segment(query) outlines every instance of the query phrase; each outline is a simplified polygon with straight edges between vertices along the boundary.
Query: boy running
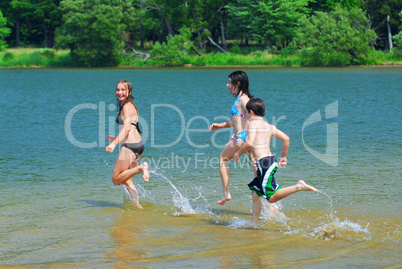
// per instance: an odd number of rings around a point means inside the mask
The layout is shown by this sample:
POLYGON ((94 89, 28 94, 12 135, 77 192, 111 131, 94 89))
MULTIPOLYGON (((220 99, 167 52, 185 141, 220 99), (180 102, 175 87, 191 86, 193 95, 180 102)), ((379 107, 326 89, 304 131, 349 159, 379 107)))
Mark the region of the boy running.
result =
POLYGON ((239 150, 234 156, 236 162, 240 162, 240 156, 251 149, 252 156, 256 162, 257 170, 257 176, 248 185, 252 193, 253 205, 252 216, 252 220, 255 226, 257 226, 262 205, 260 197, 266 198, 270 203, 274 203, 294 193, 301 191, 312 191, 319 192, 316 188, 306 184, 303 180, 299 180, 297 184, 292 186, 282 188, 275 180, 274 175, 278 168, 284 166, 288 163, 286 158, 290 142, 289 137, 273 125, 267 123, 263 118, 265 114, 265 105, 262 99, 257 98, 253 98, 246 104, 246 114, 249 121, 247 141, 243 144, 239 150), (272 137, 282 140, 283 146, 282 153, 278 164, 270 149, 270 142, 272 137))

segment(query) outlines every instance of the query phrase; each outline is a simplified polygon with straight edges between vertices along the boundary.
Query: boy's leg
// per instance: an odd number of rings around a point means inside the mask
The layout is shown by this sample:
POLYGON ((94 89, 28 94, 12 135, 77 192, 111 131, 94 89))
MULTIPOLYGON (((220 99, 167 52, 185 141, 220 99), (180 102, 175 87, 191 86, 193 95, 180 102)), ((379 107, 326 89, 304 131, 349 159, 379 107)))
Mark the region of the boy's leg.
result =
POLYGON ((317 192, 319 191, 315 188, 307 184, 302 180, 299 180, 297 184, 292 186, 282 188, 275 192, 276 193, 272 195, 268 201, 271 203, 274 203, 294 193, 301 191, 313 191, 317 192))
POLYGON ((261 199, 257 194, 255 191, 252 191, 253 206, 252 215, 252 220, 255 226, 257 226, 261 210, 262 206, 261 199))

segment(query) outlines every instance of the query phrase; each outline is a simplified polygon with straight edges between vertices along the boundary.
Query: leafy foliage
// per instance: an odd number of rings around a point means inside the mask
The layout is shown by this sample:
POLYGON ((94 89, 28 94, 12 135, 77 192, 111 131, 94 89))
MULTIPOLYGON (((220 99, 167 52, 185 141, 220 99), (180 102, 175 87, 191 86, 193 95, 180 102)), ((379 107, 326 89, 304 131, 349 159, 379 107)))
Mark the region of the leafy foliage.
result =
POLYGON ((349 10, 338 7, 333 11, 329 13, 318 12, 310 18, 304 18, 301 22, 301 30, 298 36, 295 40, 297 45, 301 48, 301 56, 303 60, 302 64, 316 66, 323 65, 338 66, 354 64, 365 64, 373 50, 371 44, 374 40, 376 36, 374 31, 368 29, 368 20, 361 9, 354 8, 349 10))
POLYGON ((258 1, 238 0, 232 5, 228 5, 228 8, 232 15, 234 20, 237 21, 239 26, 246 29, 249 34, 255 39, 259 40, 268 46, 277 45, 284 45, 284 43, 291 41, 296 34, 299 20, 307 11, 308 0, 291 0, 287 1, 265 0, 258 1))
POLYGON ((193 45, 190 40, 191 34, 189 28, 182 28, 179 35, 171 36, 168 37, 167 44, 155 44, 150 54, 153 55, 153 59, 159 59, 163 65, 176 66, 184 64, 188 56, 189 51, 193 45))
MULTIPOLYGON (((77 0, 10 0, 0 2, 0 9, 5 17, 0 19, 0 49, 4 49, 4 45, 49 48, 68 48, 72 53, 59 62, 83 66, 114 66, 123 62, 123 48, 136 51, 139 47, 146 54, 153 49, 153 58, 147 58, 147 63, 156 63, 166 65, 180 65, 188 62, 187 56, 192 57, 192 51, 176 44, 193 44, 194 50, 198 55, 219 51, 236 54, 249 54, 258 50, 271 52, 289 58, 294 56, 297 48, 302 48, 299 55, 303 57, 303 63, 307 65, 336 65, 359 64, 369 61, 373 46, 378 50, 387 50, 390 46, 388 36, 387 22, 388 16, 395 47, 394 55, 401 51, 400 35, 401 25, 398 15, 402 8, 402 0, 223 0, 77 0), (360 13, 356 22, 350 13, 362 8, 366 18, 363 24, 360 13), (186 26, 191 30, 185 42, 177 41, 185 35, 178 30, 186 26), (321 30, 327 41, 309 41, 309 34, 323 39, 321 30), (375 40, 372 34, 373 30, 378 34, 375 40), (344 14, 340 14, 340 9, 345 10, 344 14), (298 46, 288 46, 294 42, 298 46), (55 34, 58 40, 55 45, 55 34), (361 23, 364 27, 355 25, 361 23), (320 30, 313 30, 314 26, 320 30)), ((227 57, 229 62, 238 62, 232 57, 227 57)))
POLYGON ((2 40, 10 34, 10 29, 6 27, 5 27, 7 22, 6 18, 4 18, 2 13, 0 10, 0 51, 2 51, 6 49, 7 47, 7 43, 2 40))
POLYGON ((99 66, 117 66, 122 58, 124 42, 122 36, 122 32, 125 26, 123 23, 123 13, 121 5, 115 5, 121 1, 105 0, 64 0, 61 4, 64 14, 63 19, 64 23, 59 32, 57 38, 57 45, 62 48, 70 48, 73 60, 84 66, 96 67, 99 66))

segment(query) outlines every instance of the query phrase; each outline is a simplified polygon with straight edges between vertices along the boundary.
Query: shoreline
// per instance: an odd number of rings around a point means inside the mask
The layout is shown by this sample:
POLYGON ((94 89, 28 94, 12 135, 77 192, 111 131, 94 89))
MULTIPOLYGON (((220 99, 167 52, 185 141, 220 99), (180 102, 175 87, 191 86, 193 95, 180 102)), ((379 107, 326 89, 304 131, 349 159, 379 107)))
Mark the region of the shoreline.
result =
POLYGON ((113 67, 87 67, 65 66, 0 66, 0 69, 28 69, 57 68, 67 68, 78 69, 82 68, 87 69, 93 68, 96 69, 107 68, 111 69, 116 68, 128 69, 133 68, 131 69, 160 68, 387 68, 402 67, 402 62, 397 63, 386 63, 375 65, 359 65, 337 66, 312 66, 290 65, 206 65, 202 66, 190 64, 186 64, 181 66, 170 66, 148 65, 140 66, 120 65, 113 67))

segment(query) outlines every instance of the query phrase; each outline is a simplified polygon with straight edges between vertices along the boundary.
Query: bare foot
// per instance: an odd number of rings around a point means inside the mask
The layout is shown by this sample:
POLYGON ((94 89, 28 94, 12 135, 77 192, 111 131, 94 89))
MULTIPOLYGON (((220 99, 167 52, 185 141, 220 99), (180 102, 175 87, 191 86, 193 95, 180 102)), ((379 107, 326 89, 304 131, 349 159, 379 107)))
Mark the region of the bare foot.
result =
POLYGON ((143 176, 144 181, 147 182, 149 181, 149 177, 148 164, 147 162, 143 162, 142 164, 143 176))
POLYGON ((275 204, 277 203, 269 203, 269 208, 272 213, 277 214, 279 210, 279 207, 275 204))
POLYGON ((229 201, 231 200, 231 196, 229 192, 227 195, 225 193, 222 199, 216 202, 219 203, 217 204, 223 205, 227 202, 225 201, 229 201))
POLYGON ((140 205, 137 191, 133 189, 126 185, 123 185, 123 187, 125 190, 131 201, 135 204, 137 208, 142 209, 144 208, 140 205))
POLYGON ((319 191, 315 188, 307 184, 302 180, 299 180, 297 184, 297 187, 298 185, 300 191, 312 191, 317 192, 319 191))

